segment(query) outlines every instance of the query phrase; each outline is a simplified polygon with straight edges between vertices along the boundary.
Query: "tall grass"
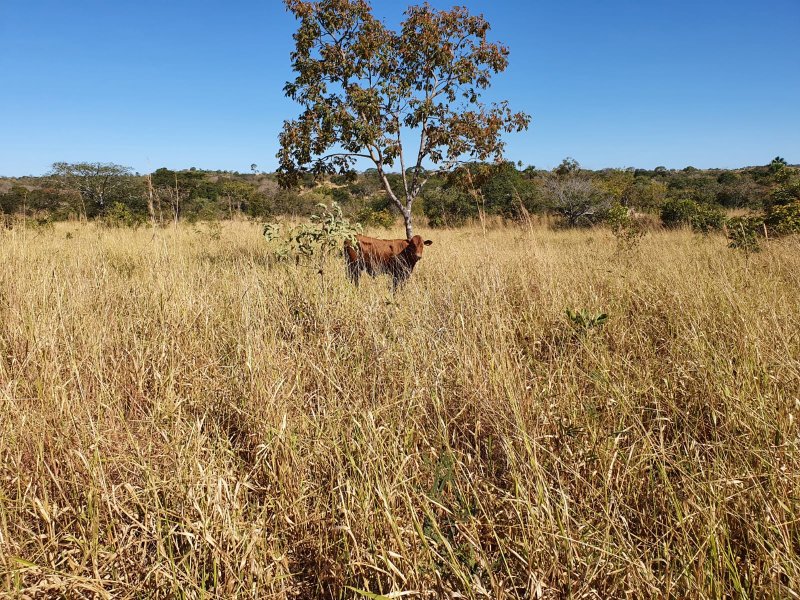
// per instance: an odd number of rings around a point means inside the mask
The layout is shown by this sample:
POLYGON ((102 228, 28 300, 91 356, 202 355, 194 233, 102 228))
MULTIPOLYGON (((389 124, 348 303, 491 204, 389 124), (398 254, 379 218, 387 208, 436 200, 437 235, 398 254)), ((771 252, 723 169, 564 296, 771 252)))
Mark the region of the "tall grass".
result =
POLYGON ((349 286, 340 257, 331 258, 324 271, 270 261, 256 226, 227 224, 215 235, 188 226, 154 233, 70 225, 43 232, 13 230, 0 236, 0 591, 27 597, 348 598, 370 594, 440 598, 792 598, 800 587, 800 326, 800 246, 796 238, 775 242, 755 256, 728 250, 723 239, 678 232, 651 234, 632 252, 620 255, 609 233, 506 229, 426 232, 434 240, 406 288, 393 297, 387 277, 349 286), (604 327, 580 327, 566 318, 565 308, 610 314, 604 327))

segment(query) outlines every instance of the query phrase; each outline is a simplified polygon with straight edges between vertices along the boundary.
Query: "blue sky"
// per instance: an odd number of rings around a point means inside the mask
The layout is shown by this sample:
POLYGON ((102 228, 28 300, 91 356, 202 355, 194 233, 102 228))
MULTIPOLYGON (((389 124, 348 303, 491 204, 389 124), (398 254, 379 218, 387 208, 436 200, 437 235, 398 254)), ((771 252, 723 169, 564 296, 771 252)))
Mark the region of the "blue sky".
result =
MULTIPOLYGON (((513 108, 530 113, 534 119, 528 132, 508 137, 507 158, 549 169, 570 155, 587 167, 732 167, 767 163, 775 154, 800 164, 800 4, 797 0, 749 1, 541 1, 461 0, 472 12, 483 13, 492 25, 491 37, 511 47, 509 70, 498 76, 487 99, 509 99, 513 108)), ((295 117, 299 109, 282 95, 283 84, 292 77, 289 60, 295 23, 279 0, 212 2, 202 0, 136 1, 0 0, 0 175, 43 174, 55 160, 117 162, 144 173, 162 166, 248 170, 253 161, 266 171, 275 169, 278 132, 284 119, 295 117)), ((374 1, 375 13, 397 24, 405 2, 374 1)), ((442 9, 452 4, 438 0, 431 3, 442 9)))

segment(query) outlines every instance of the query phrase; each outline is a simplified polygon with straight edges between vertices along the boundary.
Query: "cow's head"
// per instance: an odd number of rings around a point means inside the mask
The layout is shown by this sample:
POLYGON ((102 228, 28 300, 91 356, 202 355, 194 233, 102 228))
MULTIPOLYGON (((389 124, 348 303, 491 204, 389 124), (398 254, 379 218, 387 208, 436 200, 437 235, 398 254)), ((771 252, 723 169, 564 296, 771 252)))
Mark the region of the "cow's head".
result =
POLYGON ((409 249, 412 255, 416 260, 420 260, 423 252, 424 246, 428 246, 434 243, 430 240, 423 240, 420 235, 414 235, 409 241, 409 249))

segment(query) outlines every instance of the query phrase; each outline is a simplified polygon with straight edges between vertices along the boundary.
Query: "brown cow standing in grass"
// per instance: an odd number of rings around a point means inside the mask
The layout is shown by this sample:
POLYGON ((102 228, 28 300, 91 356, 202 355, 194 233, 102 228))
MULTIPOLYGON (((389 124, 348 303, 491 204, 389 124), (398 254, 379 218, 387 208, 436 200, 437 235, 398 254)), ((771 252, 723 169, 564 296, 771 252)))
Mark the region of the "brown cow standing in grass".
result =
POLYGON ((354 247, 349 241, 345 242, 344 251, 348 277, 354 284, 358 286, 361 271, 365 270, 370 275, 374 277, 382 273, 388 273, 392 275, 395 290, 404 283, 413 270, 416 263, 421 259, 424 247, 433 244, 431 240, 424 240, 418 234, 407 240, 403 239, 386 240, 357 235, 357 243, 354 247))

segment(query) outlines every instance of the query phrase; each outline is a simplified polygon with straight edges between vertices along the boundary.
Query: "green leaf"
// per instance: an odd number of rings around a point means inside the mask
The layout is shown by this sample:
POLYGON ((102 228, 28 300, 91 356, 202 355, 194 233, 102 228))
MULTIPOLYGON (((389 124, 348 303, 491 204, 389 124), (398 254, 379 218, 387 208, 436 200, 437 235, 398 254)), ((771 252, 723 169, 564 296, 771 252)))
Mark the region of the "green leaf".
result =
POLYGON ((39 566, 29 561, 25 560, 21 558, 12 556, 13 557, 9 557, 12 562, 16 562, 21 566, 30 568, 34 568, 38 569, 39 566))
POLYGON ((364 597, 369 598, 373 600, 392 600, 390 597, 365 591, 348 586, 344 586, 349 590, 354 592, 364 597))

